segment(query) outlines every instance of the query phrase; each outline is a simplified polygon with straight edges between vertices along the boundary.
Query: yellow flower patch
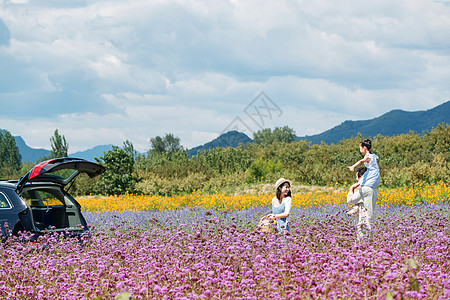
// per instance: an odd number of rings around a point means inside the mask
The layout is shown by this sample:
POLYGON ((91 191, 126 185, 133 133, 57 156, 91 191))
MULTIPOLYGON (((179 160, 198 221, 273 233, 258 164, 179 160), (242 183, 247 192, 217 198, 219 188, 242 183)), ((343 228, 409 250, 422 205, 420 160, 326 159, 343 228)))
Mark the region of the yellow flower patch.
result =
MULTIPOLYGON (((257 207, 270 206, 271 200, 274 196, 273 194, 251 194, 237 195, 221 194, 217 193, 208 195, 197 192, 185 195, 166 196, 150 195, 127 195, 97 196, 77 199, 84 211, 115 211, 119 212, 126 211, 159 210, 172 210, 193 207, 199 207, 224 211, 225 210, 239 210, 257 207)), ((449 199, 450 191, 450 184, 442 182, 438 184, 432 185, 385 189, 378 189, 378 195, 377 204, 383 207, 397 205, 415 205, 421 203, 427 203, 434 204, 449 199)), ((337 189, 335 190, 328 190, 304 191, 292 195, 293 201, 293 206, 306 208, 316 206, 332 206, 346 203, 347 190, 343 189, 337 189)))

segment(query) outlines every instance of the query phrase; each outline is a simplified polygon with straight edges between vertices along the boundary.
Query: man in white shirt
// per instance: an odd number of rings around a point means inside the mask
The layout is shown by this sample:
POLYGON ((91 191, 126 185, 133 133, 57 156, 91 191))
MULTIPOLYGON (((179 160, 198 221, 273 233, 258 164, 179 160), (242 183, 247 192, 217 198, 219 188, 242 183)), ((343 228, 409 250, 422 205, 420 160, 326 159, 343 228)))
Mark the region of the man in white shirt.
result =
POLYGON ((347 205, 358 205, 359 210, 357 228, 357 236, 358 240, 364 237, 371 228, 371 221, 376 204, 377 194, 376 189, 372 189, 371 187, 357 185, 355 184, 350 187, 347 197, 347 205))

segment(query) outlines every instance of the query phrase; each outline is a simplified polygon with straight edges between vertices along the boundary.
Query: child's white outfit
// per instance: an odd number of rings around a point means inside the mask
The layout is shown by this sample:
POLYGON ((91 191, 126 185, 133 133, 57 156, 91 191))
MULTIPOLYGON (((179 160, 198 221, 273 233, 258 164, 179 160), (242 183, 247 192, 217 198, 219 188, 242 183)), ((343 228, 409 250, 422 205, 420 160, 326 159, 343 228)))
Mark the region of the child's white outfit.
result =
POLYGON ((361 186, 366 186, 370 187, 375 190, 378 186, 380 182, 380 175, 379 168, 377 163, 378 155, 369 153, 364 156, 370 158, 370 160, 368 163, 364 162, 364 164, 367 169, 367 171, 363 174, 361 182, 361 186))
MULTIPOLYGON (((360 210, 359 207, 359 203, 360 205, 363 201, 364 200, 360 200, 358 203, 354 204, 353 208, 349 211, 348 210, 347 215, 353 215, 357 214, 360 210)), ((363 177, 364 176, 361 176, 358 181, 358 182, 361 188, 361 184, 363 177)))

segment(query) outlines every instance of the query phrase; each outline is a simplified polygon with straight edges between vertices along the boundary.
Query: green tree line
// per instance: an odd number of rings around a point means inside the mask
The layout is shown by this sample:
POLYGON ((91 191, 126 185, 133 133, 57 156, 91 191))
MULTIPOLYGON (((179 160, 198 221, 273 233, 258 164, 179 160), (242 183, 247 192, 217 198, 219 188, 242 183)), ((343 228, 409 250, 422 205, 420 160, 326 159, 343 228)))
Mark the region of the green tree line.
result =
MULTIPOLYGON (((224 190, 245 184, 273 182, 280 177, 290 178, 298 184, 322 186, 354 182, 354 174, 346 168, 360 159, 359 144, 364 138, 372 138, 373 152, 379 156, 378 162, 382 178, 381 185, 389 187, 436 183, 440 181, 450 182, 450 125, 440 124, 431 130, 421 134, 412 132, 395 136, 385 136, 365 137, 360 135, 342 140, 336 144, 312 144, 306 141, 294 141, 295 132, 287 126, 273 130, 264 129, 254 134, 254 142, 234 148, 217 148, 201 151, 196 155, 189 158, 187 152, 180 144, 180 139, 171 134, 150 139, 150 148, 146 154, 137 154, 131 142, 126 141, 121 148, 116 146, 96 160, 107 168, 105 174, 93 180, 87 177, 80 176, 70 191, 76 195, 137 193, 166 195, 192 192, 196 190, 209 193, 224 190)), ((14 175, 26 174, 25 166, 21 166, 19 153, 8 132, 4 131, 0 137, 0 153, 2 161, 0 168, 0 178, 10 178, 14 175)), ((56 130, 51 140, 53 155, 67 155, 68 143, 56 130)))
MULTIPOLYGON (((299 184, 320 186, 351 183, 355 180, 354 174, 346 168, 360 159, 359 143, 367 137, 373 140, 373 152, 379 156, 379 163, 383 186, 394 187, 406 185, 429 184, 450 180, 450 125, 441 123, 435 128, 421 134, 413 132, 389 137, 385 136, 365 137, 360 135, 342 140, 336 144, 312 144, 306 141, 294 141, 295 132, 287 127, 272 130, 267 128, 254 134, 254 142, 234 148, 216 148, 199 152, 196 156, 188 158, 186 149, 179 148, 175 151, 155 151, 162 148, 153 143, 147 154, 137 156, 134 169, 139 179, 135 186, 136 191, 151 194, 189 193, 195 190, 206 192, 222 191, 227 187, 234 187, 247 183, 260 183, 273 182, 280 177, 287 177, 299 184)), ((173 136, 159 138, 159 141, 172 140, 173 136)))

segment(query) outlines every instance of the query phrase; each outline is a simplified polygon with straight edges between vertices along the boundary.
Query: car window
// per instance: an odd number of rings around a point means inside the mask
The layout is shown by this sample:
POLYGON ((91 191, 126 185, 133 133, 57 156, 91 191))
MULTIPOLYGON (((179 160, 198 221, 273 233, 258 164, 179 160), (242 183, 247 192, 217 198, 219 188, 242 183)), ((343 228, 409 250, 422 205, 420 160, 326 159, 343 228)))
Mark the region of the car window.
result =
POLYGON ((60 169, 62 170, 58 170, 51 172, 46 172, 46 176, 54 176, 59 178, 66 179, 70 178, 75 172, 79 172, 77 170, 71 169, 60 169))
POLYGON ((21 194, 22 198, 31 206, 39 206, 43 205, 47 206, 47 205, 51 206, 58 205, 63 205, 63 202, 58 198, 58 194, 57 193, 53 193, 49 191, 39 190, 28 190, 30 191, 26 191, 21 194))
POLYGON ((0 209, 6 209, 11 208, 11 206, 5 195, 2 193, 0 193, 0 209))

